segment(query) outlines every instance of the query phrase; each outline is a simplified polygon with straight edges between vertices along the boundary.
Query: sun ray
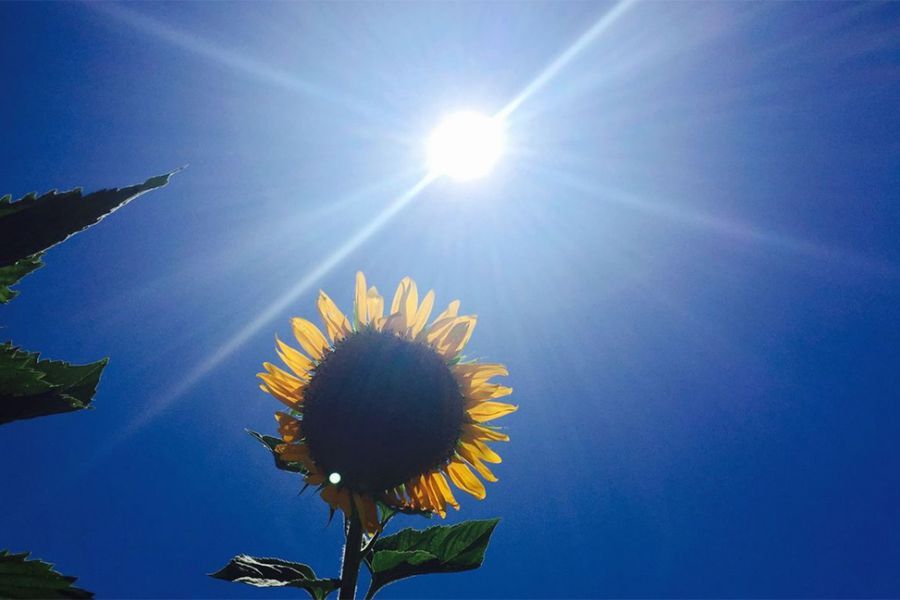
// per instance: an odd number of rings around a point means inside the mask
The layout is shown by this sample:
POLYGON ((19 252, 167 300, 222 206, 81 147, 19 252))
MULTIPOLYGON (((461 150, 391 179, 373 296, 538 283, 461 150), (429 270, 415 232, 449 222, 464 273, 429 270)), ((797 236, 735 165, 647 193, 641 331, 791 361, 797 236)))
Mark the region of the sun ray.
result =
POLYGON ((290 72, 276 68, 261 61, 244 56, 203 38, 194 33, 181 30, 117 3, 84 3, 83 6, 103 14, 183 50, 210 60, 256 79, 278 87, 303 94, 333 104, 338 104, 356 113, 370 117, 376 116, 371 108, 347 95, 298 77, 290 72))
POLYGON ((398 197, 374 218, 359 230, 289 289, 276 299, 257 316, 220 346, 205 360, 197 365, 177 384, 166 393, 156 398, 152 404, 121 429, 100 448, 92 459, 85 460, 84 468, 100 459, 163 412, 177 400, 213 371, 256 334, 281 315, 283 310, 293 304, 299 296, 313 289, 317 282, 376 233, 434 181, 434 176, 426 175, 404 193, 398 197))
POLYGON ((504 119, 514 112, 520 105, 546 85, 565 67, 577 56, 590 45, 615 22, 634 4, 634 0, 622 0, 600 18, 583 34, 544 69, 494 116, 498 119, 504 119))
MULTIPOLYGON (((433 182, 438 178, 435 173, 426 173, 421 179, 348 239, 321 263, 309 272, 202 362, 194 367, 181 381, 160 397, 153 404, 107 441, 92 460, 85 460, 84 468, 112 450, 136 431, 146 425, 213 371, 300 296, 308 291, 323 277, 379 230, 433 182)), ((90 7, 177 46, 274 84, 332 101, 340 100, 323 89, 259 62, 239 55, 118 5, 104 4, 90 7)), ((528 99, 547 85, 556 75, 625 13, 635 0, 622 0, 606 13, 589 29, 543 70, 495 115, 494 119, 503 119, 511 114, 528 99)))
POLYGON ((654 217, 664 219, 692 229, 703 230, 738 241, 766 247, 814 260, 833 263, 879 275, 897 277, 899 272, 895 266, 877 258, 820 244, 780 232, 770 231, 754 225, 656 199, 644 198, 635 194, 612 188, 608 185, 593 184, 575 176, 557 171, 552 171, 558 185, 582 192, 589 192, 601 201, 635 210, 654 217))

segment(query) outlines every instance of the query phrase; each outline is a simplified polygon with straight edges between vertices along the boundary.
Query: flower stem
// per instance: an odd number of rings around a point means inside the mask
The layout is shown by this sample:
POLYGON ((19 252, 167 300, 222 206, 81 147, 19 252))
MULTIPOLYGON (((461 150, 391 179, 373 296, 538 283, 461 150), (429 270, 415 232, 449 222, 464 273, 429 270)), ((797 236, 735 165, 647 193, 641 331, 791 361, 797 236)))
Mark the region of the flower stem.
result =
POLYGON ((362 525, 354 505, 348 518, 349 523, 343 557, 341 576, 341 584, 339 594, 339 600, 354 600, 357 582, 362 555, 362 525))

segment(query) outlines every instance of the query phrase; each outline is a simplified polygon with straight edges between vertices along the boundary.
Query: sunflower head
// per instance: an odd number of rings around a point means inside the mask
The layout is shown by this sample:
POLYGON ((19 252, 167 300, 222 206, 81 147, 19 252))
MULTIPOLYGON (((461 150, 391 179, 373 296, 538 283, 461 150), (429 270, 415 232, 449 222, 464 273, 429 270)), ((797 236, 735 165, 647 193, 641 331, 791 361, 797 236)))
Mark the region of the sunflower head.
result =
POLYGON ((303 352, 277 339, 278 354, 291 372, 265 362, 261 388, 285 404, 290 411, 275 413, 283 443, 275 448, 284 460, 303 464, 307 483, 320 486, 323 500, 349 514, 354 508, 370 533, 378 529, 377 501, 396 508, 434 512, 445 517, 447 505, 459 508, 447 481, 482 500, 486 488, 473 470, 489 481, 497 481, 484 462, 499 463, 501 458, 486 444, 490 441, 507 441, 509 437, 485 423, 516 410, 513 405, 494 401, 511 393, 512 389, 489 380, 507 374, 505 367, 497 363, 461 362, 461 353, 472 334, 477 317, 458 314, 459 302, 455 300, 429 324, 434 302, 434 291, 429 291, 420 302, 415 282, 406 277, 400 282, 388 312, 376 288, 367 288, 363 273, 357 273, 352 323, 323 291, 316 302, 327 336, 312 322, 299 318, 292 319, 293 332, 303 352))

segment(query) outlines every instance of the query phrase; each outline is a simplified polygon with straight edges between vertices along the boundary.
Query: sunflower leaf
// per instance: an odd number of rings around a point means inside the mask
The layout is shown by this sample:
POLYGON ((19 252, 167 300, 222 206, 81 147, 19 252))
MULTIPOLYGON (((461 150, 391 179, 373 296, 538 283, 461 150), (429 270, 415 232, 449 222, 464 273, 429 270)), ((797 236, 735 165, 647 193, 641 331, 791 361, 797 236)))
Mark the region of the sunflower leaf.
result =
POLYGON ((7 266, 0 267, 0 304, 7 303, 17 296, 19 292, 10 289, 10 286, 15 285, 20 279, 44 265, 41 260, 41 254, 39 253, 21 259, 7 266))
POLYGON ((381 510, 383 515, 382 520, 386 522, 385 518, 390 519, 396 514, 402 514, 420 516, 429 519, 433 517, 434 513, 429 510, 423 510, 406 507, 392 506, 380 501, 377 501, 377 505, 381 510))
POLYGON ((382 573, 411 565, 418 566, 437 560, 437 557, 429 552, 423 550, 403 551, 383 550, 376 553, 372 559, 372 570, 376 573, 382 573))
POLYGON ((329 594, 340 586, 340 580, 331 578, 327 579, 318 579, 312 568, 307 565, 275 558, 260 558, 247 555, 238 555, 233 558, 222 569, 209 575, 214 578, 251 585, 257 587, 295 587, 305 589, 314 600, 324 600, 329 594))
POLYGON ((77 577, 65 576, 53 570, 53 565, 39 560, 26 560, 29 553, 11 554, 5 550, 0 550, 0 598, 94 598, 92 593, 72 585, 76 581, 77 577))
POLYGON ((375 543, 374 551, 366 557, 366 563, 372 575, 372 582, 366 597, 370 598, 385 585, 397 580, 418 575, 467 571, 480 567, 492 533, 500 519, 468 521, 450 526, 436 526, 424 530, 404 529, 395 534, 381 538, 375 543))
POLYGON ((266 435, 247 429, 247 432, 264 446, 269 449, 273 456, 275 464, 278 469, 296 473, 307 474, 307 471, 300 462, 287 461, 283 460, 279 454, 274 450, 277 446, 285 443, 282 439, 272 436, 266 435))
POLYGON ((13 421, 89 408, 108 358, 85 365, 74 365, 61 361, 39 360, 38 353, 29 353, 13 346, 9 341, 0 345, 0 425, 13 421))
POLYGON ((83 196, 80 188, 61 193, 54 190, 40 196, 32 193, 15 202, 8 195, 0 199, 0 239, 4 241, 0 247, 0 267, 14 266, 20 261, 45 250, 63 241, 72 235, 96 223, 105 216, 143 193, 166 185, 173 172, 148 179, 143 183, 121 188, 102 190, 83 196))

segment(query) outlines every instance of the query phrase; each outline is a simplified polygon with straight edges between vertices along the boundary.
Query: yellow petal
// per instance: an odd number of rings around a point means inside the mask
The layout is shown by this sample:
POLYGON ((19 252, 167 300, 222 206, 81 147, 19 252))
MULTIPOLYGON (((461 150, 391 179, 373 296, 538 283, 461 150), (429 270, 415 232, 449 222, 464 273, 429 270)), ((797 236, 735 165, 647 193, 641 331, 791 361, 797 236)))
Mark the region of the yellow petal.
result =
POLYGON ((469 417, 478 422, 486 422, 503 416, 511 413, 517 410, 519 406, 497 402, 482 402, 467 410, 469 417))
MULTIPOLYGON (((277 389, 264 384, 260 384, 260 389, 265 392, 270 394, 288 407, 295 410, 300 408, 301 405, 299 399, 290 395, 285 394, 277 389)), ((264 374, 257 374, 261 379, 267 376, 264 374)))
POLYGON ((412 327, 415 321, 418 307, 419 305, 417 285, 412 279, 409 279, 409 283, 407 287, 407 293, 403 301, 402 312, 406 315, 408 327, 412 327))
POLYGON ((496 476, 482 463, 474 448, 474 447, 464 443, 457 446, 457 453, 463 458, 483 477, 488 481, 492 482, 496 482, 497 480, 496 476))
POLYGON ((464 394, 467 400, 467 408, 486 400, 504 397, 510 395, 513 391, 512 387, 491 383, 484 383, 474 390, 469 390, 464 394))
POLYGON ((263 363, 268 373, 260 373, 257 375, 264 383, 261 388, 275 397, 291 409, 298 409, 302 403, 302 382, 278 368, 270 363, 263 363))
POLYGON ((500 441, 509 442, 509 436, 489 426, 473 424, 467 424, 463 426, 462 437, 464 440, 473 439, 479 439, 493 441, 500 441))
POLYGON ((442 496, 433 486, 431 479, 430 474, 424 474, 420 476, 420 484, 424 489, 427 495, 432 511, 438 513, 442 518, 446 517, 445 503, 442 496))
POLYGON ((435 340, 440 339, 445 336, 456 322, 457 317, 450 317, 435 322, 430 326, 423 329, 417 337, 417 341, 423 341, 430 344, 435 340))
POLYGON ((360 271, 356 273, 355 292, 355 299, 354 304, 355 320, 359 328, 368 324, 367 312, 366 289, 366 281, 363 273, 360 271))
MULTIPOLYGON (((472 385, 471 379, 462 379, 457 377, 461 392, 467 402, 467 407, 474 404, 494 397, 493 395, 495 388, 488 388, 485 386, 495 386, 499 385, 492 382, 487 382, 476 385, 472 385)), ((508 395, 513 390, 510 388, 506 388, 510 391, 502 395, 508 395)))
POLYGON ((298 387, 289 388, 289 387, 270 374, 265 373, 261 373, 257 376, 263 380, 266 387, 266 391, 271 393, 279 399, 286 403, 294 410, 302 404, 302 390, 298 387))
POLYGON ((445 500, 446 504, 452 506, 457 510, 459 510, 459 505, 454 496, 449 485, 441 472, 437 471, 431 474, 432 481, 445 500))
POLYGON ((503 385, 485 384, 484 385, 490 386, 490 398, 494 399, 504 397, 509 395, 513 393, 513 388, 508 386, 503 385))
POLYGON ((410 480, 406 486, 407 492, 414 507, 419 510, 429 510, 427 494, 420 486, 418 480, 410 480))
POLYGON ((297 340, 305 351, 315 360, 321 360, 324 356, 325 352, 331 347, 317 326, 305 319, 301 318, 293 318, 291 322, 294 334, 297 340))
POLYGON ((279 425, 279 433, 285 443, 289 443, 296 442, 302 437, 300 421, 287 413, 281 412, 275 412, 275 418, 279 425))
POLYGON ((367 291, 366 300, 369 323, 372 324, 383 318, 384 301, 383 297, 379 294, 377 289, 373 286, 367 291))
POLYGON ((281 444, 275 447, 275 451, 284 461, 291 462, 300 462, 305 466, 313 463, 311 459, 308 448, 303 444, 281 444))
POLYGON ((435 318, 434 324, 435 324, 445 319, 452 318, 458 316, 458 311, 460 307, 460 300, 455 300, 450 302, 447 308, 435 318))
POLYGON ((502 458, 485 443, 479 439, 475 439, 470 442, 476 449, 481 459, 487 462, 498 464, 502 462, 502 458))
POLYGON ((270 373, 258 373, 256 376, 264 382, 260 387, 263 391, 277 396, 287 402, 292 406, 298 403, 299 394, 293 394, 288 390, 276 379, 270 373))
POLYGON ((440 344, 441 348, 441 354, 450 359, 459 355, 462 351, 470 339, 478 319, 474 315, 461 322, 456 324, 450 331, 440 344))
POLYGON ((499 384, 488 381, 495 376, 505 376, 509 373, 503 364, 490 364, 468 363, 452 365, 451 369, 465 396, 471 399, 477 397, 482 400, 493 396, 486 392, 494 390, 499 384))
POLYGON ((415 338, 424 328, 433 308, 435 295, 433 290, 430 290, 425 296, 421 304, 415 314, 415 317, 410 329, 410 337, 415 338))
POLYGON ((398 314, 404 315, 405 327, 409 327, 413 322, 418 304, 418 296, 417 287, 414 281, 408 277, 404 277, 399 284, 394 296, 391 307, 391 315, 398 314))
POLYGON ((406 322, 406 316, 402 314, 398 313, 396 314, 392 314, 381 322, 380 330, 386 332, 392 332, 404 337, 408 329, 406 322))
POLYGON ((263 365, 270 376, 290 389, 293 389, 302 386, 303 381, 297 377, 287 372, 273 364, 268 362, 264 362, 263 365))
POLYGON ((453 322, 451 326, 442 328, 435 334, 429 334, 427 338, 428 342, 437 353, 449 361, 459 355, 471 337, 473 331, 478 318, 474 316, 467 316, 465 317, 459 317, 453 322))
POLYGON ((486 491, 482 482, 471 472, 466 464, 455 458, 447 465, 446 470, 452 482, 458 487, 479 499, 484 499, 486 496, 486 491))
POLYGON ((431 494, 426 481, 424 475, 420 475, 415 481, 416 488, 422 496, 421 500, 425 509, 434 512, 436 509, 434 499, 431 494))
POLYGON ((474 388, 495 376, 508 376, 508 371, 505 365, 497 363, 483 363, 475 362, 473 363, 458 363, 451 368, 455 376, 466 379, 474 388))
POLYGON ((308 380, 309 376, 308 372, 314 367, 313 361, 299 351, 283 342, 276 336, 276 341, 278 349, 278 353, 283 362, 303 380, 308 380))
POLYGON ((320 290, 317 302, 317 306, 327 332, 332 341, 336 342, 344 338, 352 332, 350 322, 329 296, 325 292, 320 290))
POLYGON ((425 341, 430 344, 433 345, 446 337, 456 324, 465 321, 468 317, 451 317, 434 322, 430 327, 423 331, 425 341))

